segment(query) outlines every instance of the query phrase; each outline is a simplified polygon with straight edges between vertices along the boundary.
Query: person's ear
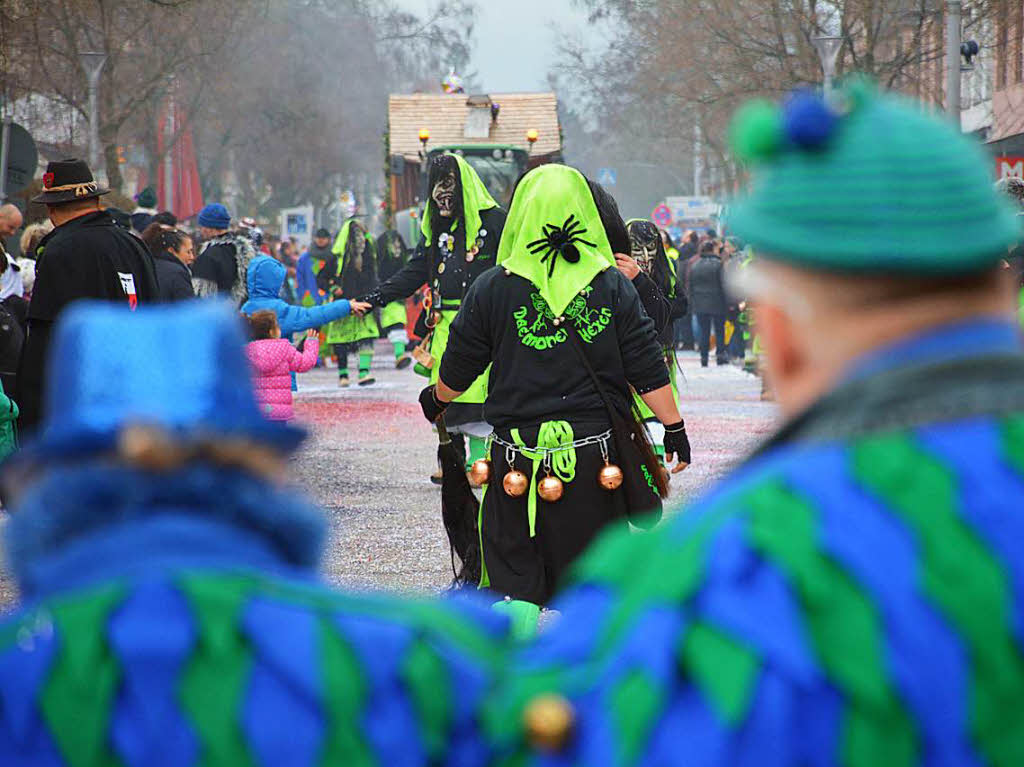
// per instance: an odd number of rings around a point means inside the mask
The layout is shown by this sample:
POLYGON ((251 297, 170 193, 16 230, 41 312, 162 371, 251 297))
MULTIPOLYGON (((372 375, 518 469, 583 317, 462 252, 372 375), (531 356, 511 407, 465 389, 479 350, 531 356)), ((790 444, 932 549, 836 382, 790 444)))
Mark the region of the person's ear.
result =
POLYGON ((788 314, 780 307, 770 304, 757 304, 753 310, 756 330, 764 350, 764 358, 765 371, 771 384, 774 388, 781 404, 785 405, 786 393, 801 377, 805 370, 808 360, 800 340, 801 336, 788 314))

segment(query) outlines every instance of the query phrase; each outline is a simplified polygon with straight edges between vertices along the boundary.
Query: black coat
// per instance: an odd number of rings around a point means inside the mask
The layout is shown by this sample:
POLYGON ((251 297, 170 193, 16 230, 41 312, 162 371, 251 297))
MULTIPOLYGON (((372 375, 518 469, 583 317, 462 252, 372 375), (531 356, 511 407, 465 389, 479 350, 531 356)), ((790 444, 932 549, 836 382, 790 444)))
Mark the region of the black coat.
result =
POLYGON ((543 299, 529 280, 493 267, 476 279, 451 327, 449 341, 441 360, 440 379, 456 390, 466 390, 490 364, 488 399, 484 407, 485 420, 496 428, 539 426, 544 421, 565 419, 574 422, 606 422, 608 416, 602 400, 567 333, 574 331, 605 391, 625 406, 631 401, 630 385, 642 394, 669 384, 668 373, 653 321, 643 309, 638 292, 618 269, 611 268, 599 273, 563 314, 574 329, 559 327, 543 299))
POLYGON ((439 271, 442 262, 436 256, 436 249, 431 249, 422 238, 414 254, 403 268, 389 278, 373 291, 363 298, 376 306, 384 306, 392 301, 406 299, 427 282, 441 297, 441 308, 457 310, 463 297, 476 278, 495 265, 497 251, 506 218, 506 212, 499 207, 481 211, 481 228, 488 233, 481 238, 483 242, 474 260, 469 262, 455 254, 444 261, 445 267, 439 271))
POLYGON ((690 270, 689 282, 690 292, 690 311, 695 314, 726 315, 728 308, 728 304, 723 280, 724 274, 722 260, 716 255, 704 254, 693 265, 690 270))
POLYGON ((192 276, 189 268, 170 252, 163 251, 153 254, 154 265, 158 284, 158 297, 161 302, 171 302, 195 298, 192 282, 192 276))
POLYGON ((41 409, 51 333, 54 325, 68 304, 80 299, 104 300, 131 306, 155 302, 159 293, 152 256, 140 238, 117 226, 107 211, 99 211, 74 219, 56 228, 39 243, 42 253, 37 262, 36 279, 28 312, 28 331, 22 352, 18 375, 16 400, 20 408, 20 425, 22 429, 35 429, 41 418, 41 409))

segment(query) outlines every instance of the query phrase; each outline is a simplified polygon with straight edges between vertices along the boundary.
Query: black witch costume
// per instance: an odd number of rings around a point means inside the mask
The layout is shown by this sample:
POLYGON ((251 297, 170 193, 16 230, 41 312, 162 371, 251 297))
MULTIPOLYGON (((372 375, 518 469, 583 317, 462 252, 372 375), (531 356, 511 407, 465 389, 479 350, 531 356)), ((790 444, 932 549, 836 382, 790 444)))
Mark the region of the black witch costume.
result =
POLYGON ((445 386, 459 392, 491 365, 485 415, 495 429, 490 449, 492 475, 481 505, 480 521, 483 561, 482 584, 504 595, 542 605, 549 601, 563 572, 605 526, 626 526, 628 509, 623 492, 599 484, 599 475, 618 460, 607 406, 594 382, 625 411, 629 408, 631 386, 640 393, 652 392, 669 384, 653 321, 649 318, 633 285, 616 268, 612 252, 629 250, 625 226, 614 208, 598 209, 593 189, 579 172, 565 166, 547 165, 528 173, 517 186, 499 256, 499 267, 484 274, 472 286, 454 323, 439 377, 445 386), (592 378, 577 352, 584 354, 595 374, 592 378))

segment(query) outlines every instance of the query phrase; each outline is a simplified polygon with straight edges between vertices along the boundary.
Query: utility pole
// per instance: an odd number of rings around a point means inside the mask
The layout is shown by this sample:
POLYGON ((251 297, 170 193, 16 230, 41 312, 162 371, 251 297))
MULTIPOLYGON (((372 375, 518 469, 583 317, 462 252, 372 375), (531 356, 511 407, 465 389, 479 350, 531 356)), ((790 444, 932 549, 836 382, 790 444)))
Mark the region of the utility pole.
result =
POLYGON ((694 127, 694 144, 693 167, 693 194, 699 197, 702 193, 702 173, 703 169, 702 154, 702 145, 700 125, 695 120, 694 127))
POLYGON ((946 53, 945 57, 946 73, 946 97, 947 113, 960 131, 961 127, 961 70, 960 66, 961 24, 961 0, 947 0, 945 5, 946 27, 946 53))
POLYGON ((88 79, 89 107, 89 164, 94 176, 98 172, 99 162, 99 120, 98 91, 100 79, 100 74, 107 58, 105 53, 99 52, 85 52, 78 54, 88 79))
POLYGON ((0 204, 5 203, 7 196, 6 190, 7 182, 7 168, 9 160, 10 150, 10 143, 12 116, 5 111, 2 121, 2 128, 0 134, 0 204))

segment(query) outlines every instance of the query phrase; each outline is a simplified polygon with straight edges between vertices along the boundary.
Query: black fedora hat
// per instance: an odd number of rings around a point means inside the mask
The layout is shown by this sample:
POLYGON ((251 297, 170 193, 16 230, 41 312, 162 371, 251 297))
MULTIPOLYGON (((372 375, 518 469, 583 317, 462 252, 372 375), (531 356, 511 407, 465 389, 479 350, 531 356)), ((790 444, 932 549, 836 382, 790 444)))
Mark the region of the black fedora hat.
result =
POLYGON ((52 205, 93 198, 108 193, 109 190, 101 187, 97 184, 87 163, 82 160, 72 158, 64 160, 49 162, 43 177, 43 192, 31 200, 36 203, 52 205))

